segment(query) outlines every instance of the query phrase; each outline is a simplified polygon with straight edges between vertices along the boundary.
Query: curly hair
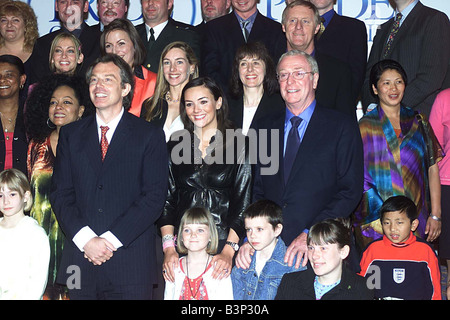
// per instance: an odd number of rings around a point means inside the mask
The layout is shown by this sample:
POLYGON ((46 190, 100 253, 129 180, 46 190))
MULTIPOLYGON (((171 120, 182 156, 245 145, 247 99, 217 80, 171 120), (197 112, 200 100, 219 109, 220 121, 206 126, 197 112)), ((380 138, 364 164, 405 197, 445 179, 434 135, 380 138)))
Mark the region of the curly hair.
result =
MULTIPOLYGON (((25 25, 23 50, 27 52, 32 52, 34 45, 36 40, 39 36, 37 19, 33 9, 27 4, 21 1, 14 1, 6 1, 0 5, 0 17, 10 15, 21 17, 23 20, 25 25)), ((0 48, 4 45, 5 41, 3 37, 0 36, 0 48)))
POLYGON ((82 117, 92 114, 94 112, 94 108, 89 96, 88 87, 84 79, 77 76, 70 76, 62 74, 54 74, 43 79, 33 87, 31 92, 28 97, 26 104, 25 118, 25 122, 29 139, 39 143, 44 141, 54 129, 49 126, 47 121, 49 120, 49 108, 52 95, 55 90, 62 86, 67 86, 73 89, 75 94, 75 98, 78 100, 79 104, 84 106, 85 110, 82 117))

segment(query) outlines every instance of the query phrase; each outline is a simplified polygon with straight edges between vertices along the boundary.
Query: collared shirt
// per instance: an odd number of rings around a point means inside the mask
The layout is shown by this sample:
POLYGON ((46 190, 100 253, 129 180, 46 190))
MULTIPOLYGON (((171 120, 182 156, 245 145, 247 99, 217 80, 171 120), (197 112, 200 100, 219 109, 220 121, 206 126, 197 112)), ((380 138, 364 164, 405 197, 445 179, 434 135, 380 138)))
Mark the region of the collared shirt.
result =
MULTIPOLYGON (((416 0, 410 4, 401 12, 402 16, 401 20, 400 21, 400 27, 402 24, 405 20, 408 15, 413 9, 419 1, 420 0, 416 0)), ((399 11, 396 8, 394 17, 399 11)))
MULTIPOLYGON (((300 140, 301 142, 305 133, 309 123, 312 115, 315 109, 316 104, 316 100, 314 100, 302 113, 298 115, 302 120, 298 128, 299 136, 300 136, 300 140)), ((291 111, 287 108, 286 107, 286 112, 284 130, 284 149, 283 154, 284 154, 290 129, 292 128, 292 125, 290 119, 294 116, 291 111)))
POLYGON ((73 34, 75 37, 79 39, 83 30, 87 25, 83 22, 79 27, 71 31, 68 30, 68 29, 63 26, 61 28, 64 32, 73 34))
POLYGON ((257 15, 258 11, 258 10, 247 19, 244 19, 238 15, 238 14, 235 10, 234 12, 238 20, 240 25, 242 26, 242 22, 247 21, 249 21, 249 23, 246 27, 250 35, 251 30, 257 15))
MULTIPOLYGON (((157 39, 165 27, 168 23, 168 20, 166 20, 166 21, 162 23, 157 25, 158 26, 153 27, 155 40, 157 39)), ((146 24, 145 25, 145 26, 147 34, 147 40, 149 40, 151 35, 150 33, 150 29, 151 27, 146 24)))
POLYGON ((105 123, 96 113, 96 118, 97 126, 99 137, 99 143, 101 140, 101 126, 106 126, 110 127, 106 134, 106 137, 109 143, 111 142, 113 135, 122 117, 124 112, 124 108, 122 108, 120 113, 114 118, 107 123, 105 123))
POLYGON ((335 10, 331 10, 327 12, 321 16, 325 20, 324 23, 325 28, 327 27, 334 15, 335 14, 336 14, 335 10))

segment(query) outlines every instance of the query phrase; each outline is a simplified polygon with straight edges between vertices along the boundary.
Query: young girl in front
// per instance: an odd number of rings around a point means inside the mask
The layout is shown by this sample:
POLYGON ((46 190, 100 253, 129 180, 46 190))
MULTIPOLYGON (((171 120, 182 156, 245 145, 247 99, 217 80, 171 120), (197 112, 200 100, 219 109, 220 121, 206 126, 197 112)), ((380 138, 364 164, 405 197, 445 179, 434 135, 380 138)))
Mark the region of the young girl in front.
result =
POLYGON ((309 264, 307 269, 303 271, 285 274, 283 277, 277 292, 276 300, 372 300, 374 296, 373 291, 368 289, 365 279, 354 272, 347 267, 345 261, 349 254, 351 242, 351 230, 348 221, 343 219, 327 219, 312 226, 309 231, 307 241, 307 255, 309 264))
POLYGON ((179 254, 186 254, 179 259, 179 266, 175 270, 175 277, 174 282, 169 281, 167 277, 164 298, 166 300, 228 300, 233 298, 231 278, 227 277, 220 280, 213 279, 212 275, 213 267, 211 263, 213 255, 216 253, 218 244, 218 236, 216 226, 212 216, 207 209, 200 207, 194 207, 187 210, 182 217, 178 234, 177 247, 179 254))
POLYGON ((25 215, 24 211, 28 211, 31 207, 33 201, 28 180, 22 172, 16 169, 9 169, 0 173, 0 211, 3 216, 0 220, 0 300, 35 300, 42 299, 47 280, 50 255, 50 248, 48 238, 43 228, 38 225, 37 221, 30 217, 25 215))

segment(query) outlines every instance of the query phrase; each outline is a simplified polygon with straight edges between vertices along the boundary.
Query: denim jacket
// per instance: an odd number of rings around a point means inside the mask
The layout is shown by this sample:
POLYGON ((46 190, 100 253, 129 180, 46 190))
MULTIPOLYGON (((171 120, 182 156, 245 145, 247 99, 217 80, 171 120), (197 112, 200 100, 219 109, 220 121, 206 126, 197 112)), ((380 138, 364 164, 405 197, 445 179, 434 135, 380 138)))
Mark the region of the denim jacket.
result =
POLYGON ((235 266, 232 271, 231 276, 233 289, 234 300, 273 300, 276 295, 278 287, 284 274, 296 271, 301 271, 307 268, 301 266, 297 269, 295 269, 295 259, 293 266, 289 267, 284 261, 284 257, 287 249, 285 244, 281 238, 278 238, 278 240, 271 257, 266 263, 259 276, 259 278, 255 270, 256 264, 256 254, 253 255, 251 264, 248 269, 242 269, 235 266))

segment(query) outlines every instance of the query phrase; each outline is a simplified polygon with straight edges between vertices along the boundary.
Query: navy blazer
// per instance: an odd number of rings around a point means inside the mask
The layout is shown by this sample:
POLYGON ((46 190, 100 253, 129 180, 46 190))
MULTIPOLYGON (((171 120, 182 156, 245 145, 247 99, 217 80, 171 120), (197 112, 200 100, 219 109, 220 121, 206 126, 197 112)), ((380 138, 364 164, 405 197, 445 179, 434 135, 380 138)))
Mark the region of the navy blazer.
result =
POLYGON ((154 222, 160 217, 165 201, 168 182, 168 160, 166 144, 162 129, 128 113, 124 112, 111 141, 105 158, 102 163, 96 119, 94 115, 65 126, 60 133, 52 182, 51 203, 59 223, 66 236, 65 244, 58 279, 64 284, 68 276, 67 267, 75 264, 81 268, 81 286, 95 282, 97 272, 103 272, 113 284, 142 284, 152 285, 156 280, 155 232, 154 222), (88 226, 99 236, 109 230, 124 244, 114 254, 110 260, 100 266, 95 266, 87 260, 71 239, 83 226, 88 226))
MULTIPOLYGON (((205 26, 205 33, 201 48, 202 52, 202 66, 201 73, 212 78, 227 92, 231 75, 231 71, 236 51, 241 46, 245 43, 240 24, 234 12, 231 13, 208 22, 205 26)), ((248 41, 260 41, 266 46, 276 66, 278 60, 286 50, 286 39, 280 23, 264 16, 258 12, 251 30, 248 41)))
POLYGON ((343 16, 335 13, 320 38, 315 40, 315 47, 323 53, 334 57, 348 64, 352 73, 352 83, 354 98, 354 102, 358 98, 364 79, 366 67, 368 49, 367 40, 367 30, 364 22, 354 18, 343 16))
MULTIPOLYGON (((450 87, 450 25, 449 18, 444 13, 425 6, 419 1, 403 22, 392 44, 391 51, 387 57, 400 63, 406 71, 408 82, 402 102, 406 106, 415 109, 428 117, 435 98, 441 90, 450 87)), ((366 110, 369 104, 377 102, 371 94, 369 79, 370 71, 373 65, 382 59, 383 50, 395 18, 393 18, 380 26, 374 38, 369 58, 362 92, 363 102, 363 109, 366 110)))
POLYGON ((257 124, 258 129, 267 129, 271 132, 279 132, 278 137, 268 135, 268 148, 267 155, 277 151, 276 159, 280 167, 274 175, 262 174, 261 169, 265 169, 274 163, 265 164, 260 159, 256 166, 254 184, 254 200, 263 199, 269 199, 279 204, 283 211, 283 230, 281 236, 288 246, 302 231, 327 218, 348 217, 357 206, 361 198, 363 190, 363 146, 357 122, 351 117, 342 113, 322 107, 317 103, 295 159, 288 181, 284 181, 283 164, 284 134, 284 124, 286 111, 259 120, 257 124))

